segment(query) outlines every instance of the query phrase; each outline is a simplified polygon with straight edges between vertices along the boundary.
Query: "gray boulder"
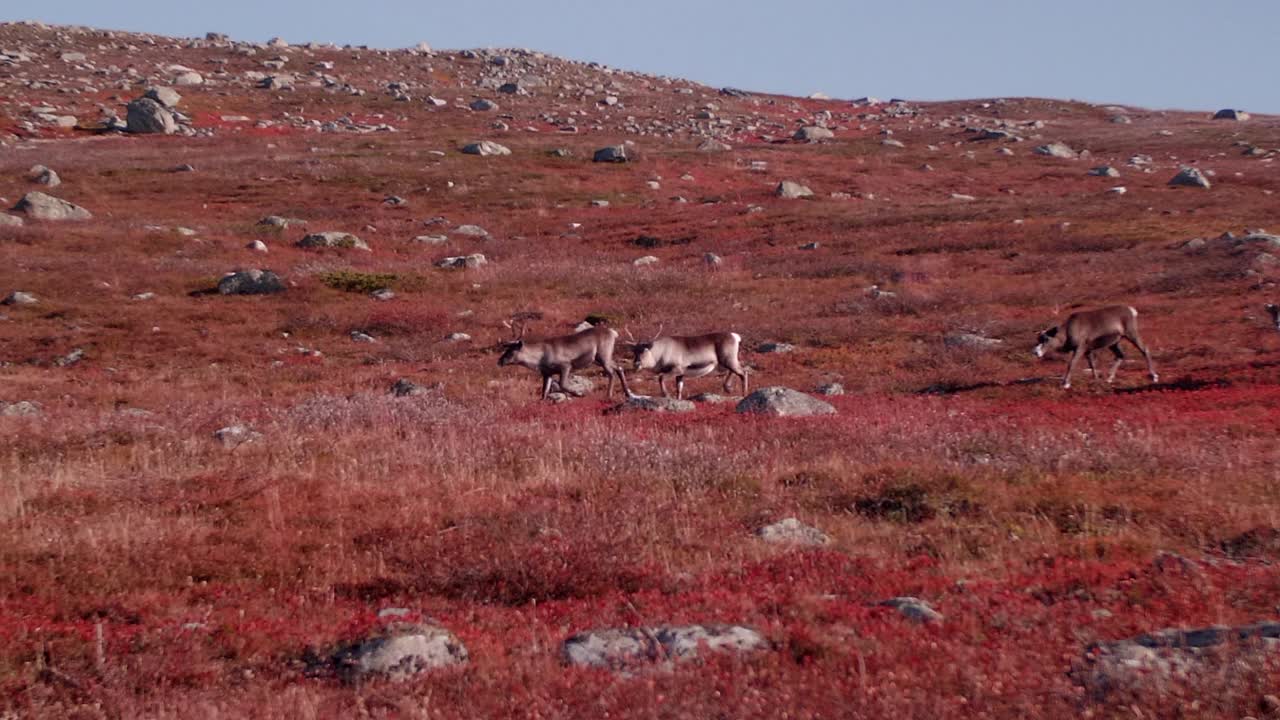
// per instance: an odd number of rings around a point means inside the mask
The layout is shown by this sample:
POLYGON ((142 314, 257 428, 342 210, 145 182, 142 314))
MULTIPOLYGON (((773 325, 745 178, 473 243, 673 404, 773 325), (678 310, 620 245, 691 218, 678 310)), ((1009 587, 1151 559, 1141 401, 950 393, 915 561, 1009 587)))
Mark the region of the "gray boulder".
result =
POLYGON ((0 417, 33 417, 42 414, 42 409, 40 404, 30 401, 20 401, 12 403, 0 401, 0 417))
POLYGON ((302 248, 330 248, 353 249, 365 251, 370 251, 370 247, 358 237, 350 233, 332 231, 328 232, 311 233, 303 237, 296 245, 302 248))
POLYGON ((469 106, 473 111, 482 112, 492 111, 498 109, 498 105, 492 101, 481 98, 472 102, 469 106))
POLYGON ((32 182, 50 187, 55 187, 61 184, 60 178, 55 171, 43 165, 34 165, 28 172, 27 178, 32 182))
POLYGON ((487 264, 487 258, 482 254, 477 253, 472 255, 448 257, 437 262, 436 266, 440 268, 451 269, 476 269, 482 267, 487 264))
POLYGON ((221 428, 213 433, 214 439, 227 449, 234 449, 242 445, 260 440, 262 435, 247 426, 238 424, 221 428))
POLYGON ((904 617, 916 623, 941 623, 945 617, 933 608, 929 604, 918 598, 907 596, 900 596, 881 601, 878 605, 896 609, 904 617))
POLYGON ((0 305, 11 306, 33 305, 38 303, 38 299, 33 295, 29 293, 15 290, 5 297, 3 301, 0 301, 0 305))
POLYGON ((597 149, 593 155, 593 162, 602 163, 600 162, 620 163, 629 161, 626 145, 616 145, 597 149))
POLYGON ((843 396, 845 393, 845 387, 840 383, 833 383, 820 384, 816 389, 817 394, 825 396, 843 396))
POLYGON ((552 390, 581 398, 591 393, 595 387, 595 383, 590 378, 580 375, 570 375, 565 385, 561 386, 558 378, 553 378, 552 385, 552 390))
POLYGON ((808 187, 790 180, 783 180, 775 189, 775 196, 786 199, 796 199, 814 197, 813 191, 808 187))
POLYGON ((611 414, 621 414, 635 412, 654 412, 663 413, 667 412, 680 413, 692 411, 697 407, 692 401, 667 397, 634 396, 607 411, 611 414))
POLYGON ((792 517, 757 529, 755 535, 761 540, 767 543, 807 546, 822 546, 831 543, 830 538, 819 529, 805 525, 796 518, 792 517))
POLYGON ((472 224, 463 224, 452 230, 452 234, 485 239, 491 239, 491 235, 487 230, 480 226, 472 224))
POLYGON ((67 201, 37 191, 28 193, 12 209, 34 219, 50 221, 75 220, 86 220, 92 217, 91 213, 85 209, 67 201))
POLYGON ((1079 156, 1077 152, 1065 144, 1060 142, 1056 142, 1035 147, 1033 152, 1039 155, 1058 158, 1073 159, 1079 156))
POLYGON ((836 414, 836 409, 832 405, 795 390, 778 386, 773 386, 757 390, 746 397, 736 406, 736 412, 743 414, 759 414, 777 417, 801 417, 836 414))
POLYGON ((464 154, 468 154, 482 156, 502 156, 511 154, 510 149, 498 143, 486 140, 465 145, 461 150, 464 154))
POLYGON ((829 129, 825 127, 813 125, 799 128, 793 135, 793 139, 808 142, 815 142, 834 138, 834 133, 829 129))
POLYGON ((794 352, 795 346, 791 344, 782 342, 765 342, 756 347, 756 351, 763 354, 781 354, 794 352))
POLYGON ((1181 168, 1180 172, 1171 179, 1168 184, 1172 186, 1195 187, 1203 188, 1207 189, 1211 187, 1211 183, 1199 169, 1190 166, 1181 168))
POLYGON ((157 86, 149 88, 143 97, 147 98, 159 103, 166 108, 174 108, 181 102, 182 96, 176 91, 170 88, 161 86, 157 86))
POLYGON ((1217 111, 1213 117, 1216 120, 1223 120, 1244 121, 1250 118, 1249 113, 1241 110, 1228 108, 1217 111))
POLYGON ((333 654, 332 662, 340 678, 349 684, 372 679, 403 681, 429 671, 467 663, 469 655, 466 648, 448 629, 428 624, 394 622, 378 633, 341 648, 333 654))
POLYGON ((219 282, 217 288, 218 293, 224 295, 252 295, 277 293, 285 290, 285 286, 277 274, 268 270, 252 269, 228 273, 219 282))
POLYGON ((171 134, 175 131, 177 126, 172 114, 160 103, 152 99, 144 97, 130 102, 127 108, 126 128, 128 132, 138 134, 171 134))
POLYGON ((0 228, 15 228, 22 227, 24 224, 23 218, 17 216, 0 213, 0 228))
POLYGON ((1109 177, 1111 178, 1120 177, 1120 172, 1115 168, 1111 166, 1100 166, 1091 169, 1088 174, 1092 176, 1109 177))
POLYGON ((562 659, 569 665, 617 670, 624 670, 658 662, 668 666, 673 662, 694 659, 701 653, 746 653, 769 649, 769 642, 761 633, 748 627, 732 625, 691 625, 639 628, 620 628, 589 631, 577 634, 567 639, 562 646, 562 659))

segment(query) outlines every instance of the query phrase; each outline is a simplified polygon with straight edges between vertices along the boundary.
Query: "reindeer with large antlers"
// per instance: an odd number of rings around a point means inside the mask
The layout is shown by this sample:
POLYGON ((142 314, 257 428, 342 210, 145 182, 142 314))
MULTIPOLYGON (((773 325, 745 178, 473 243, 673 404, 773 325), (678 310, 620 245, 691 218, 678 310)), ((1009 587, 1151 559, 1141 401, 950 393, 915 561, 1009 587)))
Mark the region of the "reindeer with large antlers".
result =
POLYGON ((502 344, 504 351, 498 362, 499 366, 518 365, 539 372, 542 378, 542 400, 548 397, 553 379, 557 379, 562 390, 567 389, 571 371, 584 369, 594 364, 600 366, 608 377, 607 397, 612 397, 615 374, 628 398, 632 395, 623 371, 613 360, 613 350, 618 334, 616 330, 599 325, 568 335, 548 338, 540 341, 524 341, 526 326, 522 319, 502 323, 513 331, 513 339, 502 344))
POLYGON ((666 375, 674 376, 676 380, 677 398, 683 399, 685 377, 702 377, 718 370, 725 370, 724 391, 730 393, 730 383, 735 375, 741 379, 743 394, 747 393, 748 381, 746 371, 739 361, 738 354, 741 336, 733 332, 721 332, 690 336, 661 336, 661 325, 657 334, 649 342, 635 342, 628 331, 634 356, 634 371, 651 370, 657 374, 660 389, 664 398, 669 396, 665 383, 666 375))

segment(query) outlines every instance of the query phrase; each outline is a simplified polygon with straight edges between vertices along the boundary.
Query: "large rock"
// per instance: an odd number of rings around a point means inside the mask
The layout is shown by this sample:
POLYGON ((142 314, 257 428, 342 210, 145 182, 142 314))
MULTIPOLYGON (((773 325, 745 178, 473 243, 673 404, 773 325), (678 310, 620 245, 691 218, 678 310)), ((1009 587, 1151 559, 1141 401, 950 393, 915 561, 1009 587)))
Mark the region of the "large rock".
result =
POLYGON ((808 142, 815 142, 834 138, 834 134, 830 129, 820 126, 803 126, 793 135, 793 139, 808 142))
POLYGON ((1251 117, 1248 113, 1241 110, 1228 108, 1217 111, 1213 117, 1216 120, 1227 120, 1242 121, 1247 120, 1251 117))
POLYGON ((1187 166, 1182 168, 1180 172, 1171 179, 1168 184, 1172 186, 1199 187, 1207 189, 1211 187, 1211 183, 1199 169, 1187 166))
POLYGON ((795 199, 813 197, 814 195, 813 191, 808 187, 790 180, 783 180, 775 189, 775 196, 786 199, 795 199))
POLYGON ((940 623, 944 620, 944 616, 933 608, 929 604, 918 598, 909 596, 900 596, 881 601, 878 605, 895 609, 904 617, 916 623, 940 623))
POLYGON ((130 102, 127 108, 127 132, 141 134, 172 134, 176 129, 176 123, 171 113, 160 103, 152 99, 144 97, 130 102))
POLYGON ((70 202, 37 191, 28 193, 13 207, 14 211, 23 213, 34 219, 51 221, 74 220, 86 220, 92 217, 89 211, 70 202))
POLYGON ((381 632, 339 649, 333 656, 333 664, 340 678, 349 683, 372 679, 384 679, 402 681, 432 670, 463 664, 468 661, 468 650, 448 629, 433 625, 413 623, 391 623, 381 632))
POLYGON ((1242 626, 1215 626, 1192 629, 1168 629, 1124 640, 1095 644, 1086 650, 1084 661, 1072 670, 1073 677, 1094 695, 1100 697, 1117 690, 1158 689, 1192 680, 1199 674, 1220 674, 1232 667, 1245 671, 1251 666, 1260 666, 1280 651, 1280 622, 1261 622, 1242 626))
POLYGON ((497 156, 510 155, 512 150, 498 143, 486 140, 465 145, 461 150, 464 154, 468 154, 482 156, 497 156))
POLYGON ((633 396, 607 411, 611 414, 617 414, 637 412, 652 412, 663 413, 667 412, 680 413, 693 411, 696 407, 692 401, 667 397, 633 396))
POLYGON ((641 628, 619 628, 589 631, 577 634, 567 639, 562 646, 563 661, 570 665, 620 670, 653 663, 668 664, 698 657, 700 652, 723 653, 729 652, 744 653, 769 649, 770 645, 761 633, 748 627, 732 625, 691 625, 641 628))
POLYGON ((830 543, 830 538, 819 529, 805 525, 795 517, 784 519, 776 523, 762 527, 756 530, 755 535, 763 541, 768 543, 807 546, 822 546, 830 543))
POLYGON ((23 218, 17 216, 0 213, 0 228, 15 228, 22 227, 24 224, 23 218))
POLYGON ((487 264, 487 258, 482 254, 477 253, 472 255, 448 257, 436 262, 436 266, 440 268, 451 269, 476 269, 482 267, 487 264))
POLYGON ((629 161, 626 145, 616 145, 614 146, 609 146, 596 150, 593 156, 593 162, 605 162, 620 163, 629 161))
POLYGON ((300 248, 329 248, 356 249, 364 251, 370 251, 370 247, 358 237, 350 233, 332 231, 328 232, 311 233, 303 237, 297 244, 300 248))
POLYGON ((269 270, 253 269, 229 273, 220 280, 217 287, 218 293, 225 295, 249 295, 278 293, 285 290, 285 286, 277 274, 269 270))
POLYGON ((166 108, 174 108, 181 102, 182 96, 176 91, 170 88, 161 86, 158 86, 149 88, 143 97, 156 101, 166 108))
POLYGON ((1073 159, 1079 156, 1077 152, 1065 144, 1060 142, 1055 142, 1034 148, 1035 154, 1058 158, 1073 159))
POLYGON ((833 406, 804 393, 780 386, 760 388, 744 398, 736 407, 737 413, 750 414, 761 414, 779 417, 800 417, 835 414, 836 410, 833 406))
POLYGON ((55 187, 61 184, 60 178, 55 171, 43 165, 34 165, 28 172, 28 178, 31 182, 49 187, 55 187))

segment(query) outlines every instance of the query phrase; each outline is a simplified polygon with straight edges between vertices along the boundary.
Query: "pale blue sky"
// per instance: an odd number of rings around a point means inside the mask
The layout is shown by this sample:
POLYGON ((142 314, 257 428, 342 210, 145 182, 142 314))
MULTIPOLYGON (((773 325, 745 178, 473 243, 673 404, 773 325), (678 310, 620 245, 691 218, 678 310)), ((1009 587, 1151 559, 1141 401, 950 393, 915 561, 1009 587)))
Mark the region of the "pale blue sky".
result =
POLYGON ((403 48, 424 40, 436 48, 531 47, 574 59, 597 61, 617 67, 690 78, 713 85, 804 95, 819 90, 839 99, 864 96, 946 99, 1020 95, 1082 99, 1166 108, 1213 110, 1226 106, 1280 114, 1275 38, 1280 24, 1280 0, 913 0, 761 2, 754 0, 538 0, 522 1, 356 0, 300 2, 263 0, 125 0, 61 0, 0 11, 2 19, 29 19, 188 36, 219 30, 239 39, 263 41, 277 34, 293 42, 316 41, 403 48))

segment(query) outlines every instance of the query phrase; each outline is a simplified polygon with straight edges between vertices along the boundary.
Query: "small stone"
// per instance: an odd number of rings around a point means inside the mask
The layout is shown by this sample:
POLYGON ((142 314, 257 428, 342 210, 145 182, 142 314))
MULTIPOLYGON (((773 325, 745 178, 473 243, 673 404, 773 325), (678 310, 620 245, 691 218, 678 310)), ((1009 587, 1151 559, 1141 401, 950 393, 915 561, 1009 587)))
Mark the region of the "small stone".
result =
POLYGON ((503 156, 511 154, 511 150, 505 146, 495 142, 485 140, 465 145, 461 150, 464 154, 468 154, 480 156, 503 156))
POLYGON ((805 126, 798 129, 792 137, 795 140, 807 142, 817 142, 834 138, 834 134, 829 128, 818 126, 805 126))
POLYGON ((277 293, 285 290, 285 286, 277 274, 269 270, 253 269, 249 269, 229 273, 220 280, 217 287, 218 293, 224 295, 252 295, 277 293))
POLYGON ((59 357, 54 360, 54 364, 59 367, 69 367, 77 364, 83 360, 86 354, 83 349, 77 348, 66 355, 59 357))
POLYGON ((756 348, 757 352, 764 354, 774 354, 791 353, 796 349, 794 345, 782 342, 764 342, 756 348))
POLYGON ((397 397, 407 397, 424 395, 428 393, 428 389, 414 383, 406 378, 400 378, 393 383, 390 389, 391 394, 397 397))
POLYGON ((616 145, 597 149, 593 155, 593 162, 602 163, 621 163, 629 161, 626 145, 616 145))
POLYGON ((1100 166, 1091 169, 1088 174, 1092 176, 1111 177, 1111 178, 1120 177, 1120 172, 1115 168, 1111 166, 1100 166))
POLYGON ((786 199, 796 199, 813 197, 814 193, 810 188, 790 180, 784 180, 778 184, 774 192, 775 196, 786 199))
POLYGON ((476 269, 482 267, 487 264, 487 260, 485 256, 477 253, 473 255, 449 257, 443 259, 437 262, 436 266, 440 268, 453 269, 476 269))
POLYGON ((356 249, 364 251, 371 251, 370 247, 358 237, 350 233, 330 232, 310 233, 302 238, 296 245, 302 248, 329 248, 356 249))
POLYGON ((438 669, 467 663, 468 659, 467 648, 446 628, 426 624, 392 623, 383 631, 340 649, 333 656, 332 661, 341 679, 349 684, 377 678, 395 681, 405 681, 417 675, 438 669))
POLYGON ((1199 169, 1188 166, 1182 168, 1180 172, 1171 179, 1168 184, 1172 186, 1198 187, 1207 189, 1211 187, 1211 183, 1199 169))
POLYGON ((496 110, 498 109, 498 105, 490 100, 481 98, 474 101, 469 105, 471 110, 479 112, 486 112, 496 110))
POLYGON ((264 253, 268 252, 268 247, 262 240, 253 240, 244 247, 255 252, 264 253))
POLYGON ((723 264, 723 260, 719 255, 709 252, 704 254, 703 259, 706 265, 714 267, 719 266, 723 264))
POLYGON ((377 339, 370 335, 361 331, 355 330, 350 332, 350 337, 354 342, 367 344, 378 343, 377 339))
POLYGON ((881 601, 878 605, 897 609, 905 618, 917 623, 941 623, 945 617, 919 598, 907 596, 902 596, 881 601))
POLYGON ((157 86, 149 88, 146 92, 143 97, 153 100, 166 108, 175 108, 181 101, 182 97, 179 93, 168 87, 157 86))
POLYGON ((638 267, 646 266, 658 263, 660 259, 655 256, 649 255, 650 256, 645 256, 635 259, 632 264, 638 267))
POLYGON ((0 301, 0 305, 13 306, 21 306, 38 304, 38 299, 32 294, 25 292, 15 290, 5 297, 3 301, 0 301))
POLYGON ((833 406, 803 393, 788 388, 775 386, 756 390, 737 404, 736 411, 741 414, 759 414, 777 417, 802 417, 834 414, 838 411, 833 406))
POLYGON ((244 444, 254 442, 262 438, 261 434, 244 425, 232 425, 219 429, 213 433, 213 437, 226 449, 234 449, 244 444))
POLYGON ((61 184, 60 178, 56 172, 49 168, 43 165, 36 165, 29 170, 27 177, 32 182, 50 187, 55 187, 61 184))
POLYGON ((374 291, 370 294, 372 298, 379 301, 388 301, 393 299, 397 296, 395 292, 388 288, 383 288, 374 291))
POLYGON ((1250 118, 1249 113, 1241 110, 1228 108, 1217 111, 1213 117, 1216 120, 1223 120, 1244 121, 1250 118))
POLYGON ((620 414, 636 412, 675 413, 691 412, 697 407, 692 401, 667 397, 633 396, 622 403, 608 410, 608 414, 620 414))
POLYGON ((805 525, 795 517, 784 519, 776 523, 759 528, 754 534, 767 543, 807 546, 822 546, 831 543, 830 538, 819 529, 805 525))
POLYGON ((843 396, 845 393, 845 387, 840 383, 828 383, 818 386, 816 389, 817 394, 824 396, 843 396))
POLYGON ((1077 157, 1078 153, 1064 143, 1056 142, 1036 147, 1033 152, 1039 155, 1058 158, 1073 159, 1077 157))
POLYGON ((458 343, 459 342, 467 342, 473 339, 469 334, 461 332, 454 332, 445 337, 446 341, 458 343))
POLYGON ((748 627, 728 625, 665 626, 641 628, 621 628, 597 630, 579 633, 567 639, 562 646, 562 657, 567 665, 623 670, 655 663, 665 664, 699 657, 704 652, 719 653, 732 652, 743 653, 769 649, 769 643, 761 633, 748 627))
POLYGON ((5 417, 33 417, 42 414, 42 407, 37 403, 30 401, 20 401, 12 403, 0 401, 0 416, 5 417))

